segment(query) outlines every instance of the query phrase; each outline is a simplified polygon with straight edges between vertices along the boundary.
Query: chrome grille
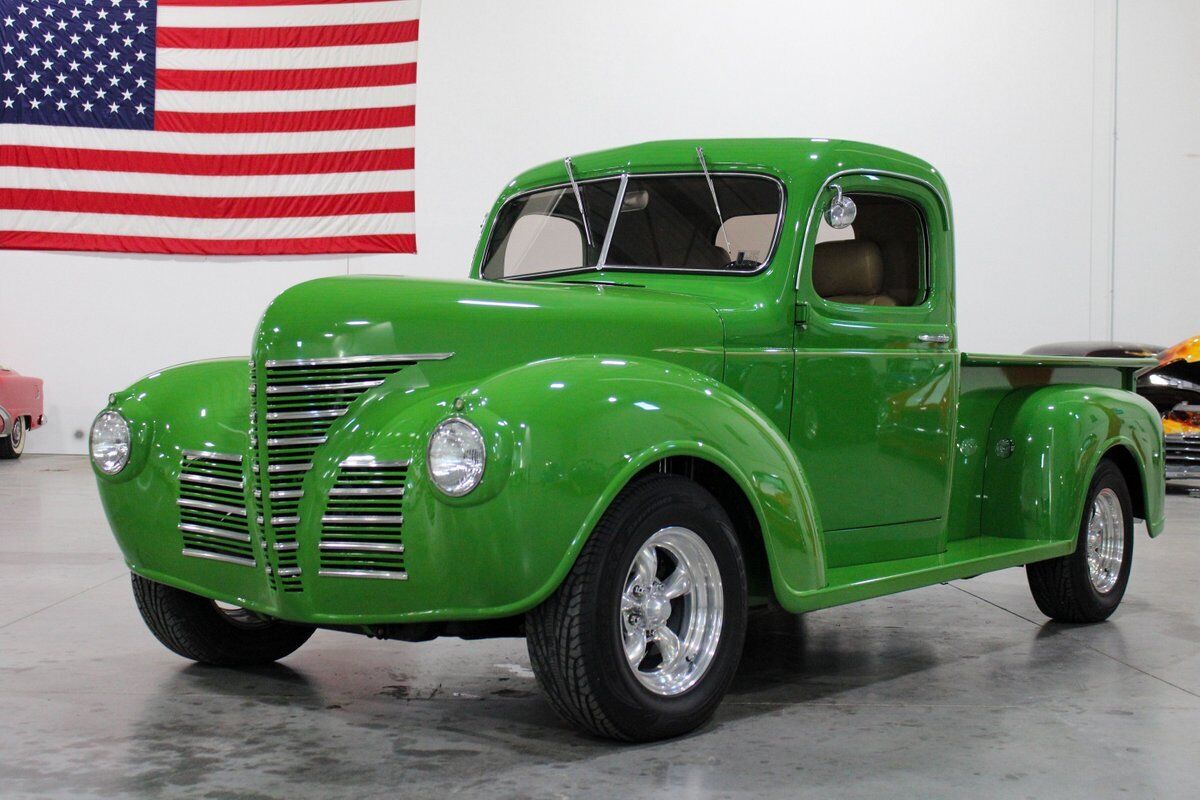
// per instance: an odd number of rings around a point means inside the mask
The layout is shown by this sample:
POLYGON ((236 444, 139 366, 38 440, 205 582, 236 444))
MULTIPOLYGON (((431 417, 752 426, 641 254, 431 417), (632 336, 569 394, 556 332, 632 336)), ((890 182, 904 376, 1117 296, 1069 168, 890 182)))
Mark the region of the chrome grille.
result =
POLYGON ((324 444, 328 430, 362 394, 405 367, 421 361, 449 359, 451 353, 434 353, 350 357, 323 359, 268 360, 252 382, 251 391, 255 394, 251 417, 253 437, 256 511, 274 557, 274 566, 267 566, 273 587, 289 591, 301 591, 302 586, 297 558, 297 531, 304 481, 317 448, 324 444))
POLYGON ((403 506, 408 461, 378 461, 366 455, 347 458, 340 465, 335 485, 330 491, 322 518, 319 575, 327 577, 405 580, 404 545, 402 540, 403 506))
POLYGON ((247 516, 242 456, 236 455, 186 450, 182 454, 177 504, 180 516, 178 528, 182 534, 183 555, 215 560, 252 567, 256 565, 247 516))
POLYGON ((1165 469, 1167 478, 1179 478, 1200 477, 1200 436, 1189 436, 1174 434, 1164 436, 1165 446, 1165 469))

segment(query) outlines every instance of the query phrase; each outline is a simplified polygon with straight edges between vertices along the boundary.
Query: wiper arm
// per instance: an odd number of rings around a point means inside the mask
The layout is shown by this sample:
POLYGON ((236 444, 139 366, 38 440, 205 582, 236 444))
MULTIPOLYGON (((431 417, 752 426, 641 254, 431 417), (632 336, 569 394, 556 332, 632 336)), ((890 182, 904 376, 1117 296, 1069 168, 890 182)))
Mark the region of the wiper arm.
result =
POLYGON ((594 247, 594 244, 581 191, 573 173, 572 159, 568 156, 564 161, 568 177, 574 192, 583 224, 587 243, 589 247, 594 247))
POLYGON ((698 146, 696 150, 714 205, 720 224, 720 230, 724 239, 726 252, 732 256, 732 246, 729 239, 720 207, 715 187, 704 156, 703 148, 698 146))

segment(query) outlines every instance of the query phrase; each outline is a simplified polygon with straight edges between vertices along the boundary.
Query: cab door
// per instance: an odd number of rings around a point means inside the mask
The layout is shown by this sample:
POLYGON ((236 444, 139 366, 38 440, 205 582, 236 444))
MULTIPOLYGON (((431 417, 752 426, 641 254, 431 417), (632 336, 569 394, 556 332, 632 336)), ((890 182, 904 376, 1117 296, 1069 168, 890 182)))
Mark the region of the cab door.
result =
POLYGON ((949 212, 939 196, 921 182, 886 175, 850 174, 838 176, 823 190, 809 222, 797 280, 794 387, 790 438, 813 489, 826 537, 827 563, 832 567, 937 553, 944 549, 958 378, 949 212), (855 203, 856 214, 850 226, 835 230, 823 215, 838 190, 855 203))

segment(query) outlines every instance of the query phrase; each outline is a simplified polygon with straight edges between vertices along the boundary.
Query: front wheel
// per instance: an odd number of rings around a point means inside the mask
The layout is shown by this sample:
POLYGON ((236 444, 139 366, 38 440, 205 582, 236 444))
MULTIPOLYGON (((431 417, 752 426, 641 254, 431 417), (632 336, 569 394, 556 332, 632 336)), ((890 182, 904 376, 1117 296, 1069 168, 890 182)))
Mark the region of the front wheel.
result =
POLYGON ((24 451, 26 434, 24 418, 20 416, 12 418, 9 434, 4 437, 0 437, 0 459, 18 459, 24 451))
POLYGON ((1104 621, 1115 611, 1122 599, 1130 574, 1133 549, 1133 520, 1131 496, 1123 474, 1113 462, 1104 459, 1098 466, 1090 485, 1075 552, 1070 555, 1026 565, 1027 578, 1036 603, 1042 612, 1056 621, 1075 623, 1090 623, 1104 621))
POLYGON ((564 582, 551 597, 527 616, 527 639, 531 662, 541 687, 560 716, 598 735, 631 741, 649 741, 682 735, 709 720, 734 678, 744 642, 747 611, 746 569, 728 515, 708 491, 683 477, 654 474, 638 480, 619 495, 596 528, 564 582))
POLYGON ((311 626, 296 625, 260 616, 244 609, 226 606, 206 598, 152 581, 133 573, 132 582, 136 604, 147 626, 159 641, 175 653, 201 663, 222 666, 251 666, 271 663, 292 653, 307 641, 315 631, 311 626))

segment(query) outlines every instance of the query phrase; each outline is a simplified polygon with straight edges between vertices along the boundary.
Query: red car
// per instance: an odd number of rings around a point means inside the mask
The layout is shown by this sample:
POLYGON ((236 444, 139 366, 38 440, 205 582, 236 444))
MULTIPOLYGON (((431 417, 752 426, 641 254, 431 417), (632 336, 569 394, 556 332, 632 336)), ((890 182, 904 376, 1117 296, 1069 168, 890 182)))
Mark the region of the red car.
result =
POLYGON ((10 369, 0 365, 0 459, 16 459, 24 452, 27 431, 39 427, 44 423, 43 406, 43 381, 38 378, 23 376, 10 369))

